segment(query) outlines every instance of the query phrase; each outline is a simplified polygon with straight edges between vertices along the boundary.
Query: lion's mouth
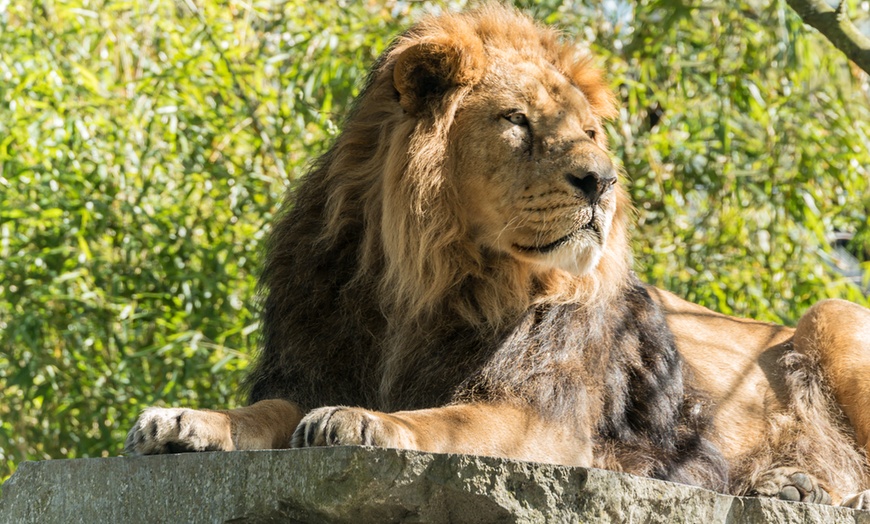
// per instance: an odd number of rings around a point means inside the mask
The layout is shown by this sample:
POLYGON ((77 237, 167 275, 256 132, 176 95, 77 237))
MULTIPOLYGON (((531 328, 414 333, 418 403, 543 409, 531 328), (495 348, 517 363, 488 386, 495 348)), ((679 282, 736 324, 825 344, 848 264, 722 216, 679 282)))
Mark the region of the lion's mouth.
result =
POLYGON ((547 254, 559 248, 565 244, 573 240, 585 231, 591 231, 600 236, 599 227, 594 214, 592 218, 585 224, 575 229, 566 235, 552 242, 543 245, 535 246, 526 246, 514 243, 513 247, 518 250, 524 252, 530 252, 542 254, 547 254))

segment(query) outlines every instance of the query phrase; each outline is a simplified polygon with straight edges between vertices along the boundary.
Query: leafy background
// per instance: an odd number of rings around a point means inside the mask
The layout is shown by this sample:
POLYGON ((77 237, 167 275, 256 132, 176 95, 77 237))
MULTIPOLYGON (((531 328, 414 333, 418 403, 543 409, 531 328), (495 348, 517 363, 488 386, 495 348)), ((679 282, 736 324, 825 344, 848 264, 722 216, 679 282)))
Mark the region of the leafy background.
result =
MULTIPOLYGON (((263 238, 285 190, 332 138, 368 67, 395 34, 424 13, 463 7, 467 2, 240 0, 0 0, 0 481, 23 460, 116 455, 138 410, 151 404, 208 407, 239 405, 234 392, 257 344, 256 283, 263 238)), ((608 128, 639 213, 636 230, 637 268, 646 279, 720 311, 792 324, 814 300, 837 296, 867 305, 867 278, 870 268, 870 147, 870 94, 866 77, 790 11, 784 1, 668 0, 584 2, 548 0, 516 2, 545 22, 557 24, 597 52, 624 104, 622 116, 608 128)))

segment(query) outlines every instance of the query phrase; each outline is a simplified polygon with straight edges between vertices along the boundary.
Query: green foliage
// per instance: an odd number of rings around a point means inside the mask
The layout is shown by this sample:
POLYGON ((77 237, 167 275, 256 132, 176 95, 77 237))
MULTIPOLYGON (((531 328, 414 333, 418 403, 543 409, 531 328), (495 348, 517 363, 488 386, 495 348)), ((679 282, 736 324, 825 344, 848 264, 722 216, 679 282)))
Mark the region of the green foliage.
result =
POLYGON ((866 260, 870 193, 870 108, 866 82, 828 42, 808 30, 782 1, 763 6, 750 1, 692 7, 674 2, 651 2, 637 9, 633 32, 616 62, 627 110, 614 134, 640 210, 638 256, 649 280, 722 312, 793 323, 808 306, 821 298, 838 297, 868 304, 857 282, 844 277, 845 265, 857 270, 857 261, 830 248, 836 234, 857 238, 851 248, 866 260), (654 127, 649 126, 650 108, 662 108, 662 119, 654 127), (662 38, 663 24, 669 37, 662 38))
POLYGON ((204 12, 194 11, 183 1, 6 3, 0 15, 0 357, 0 479, 20 460, 116 454, 137 411, 149 404, 205 406, 233 405, 240 375, 256 345, 255 281, 263 235, 292 173, 323 148, 335 128, 333 113, 342 113, 369 65, 387 42, 379 35, 395 33, 399 27, 382 9, 349 3, 346 10, 303 1, 250 5, 241 2, 205 3, 204 12))
MULTIPOLYGON (((53 0, 0 2, 0 480, 23 459, 115 455, 137 412, 145 405, 232 406, 240 400, 233 393, 257 343, 255 284, 263 237, 285 188, 328 143, 371 62, 400 30, 426 10, 461 7, 466 2, 354 2, 149 0, 53 0)), ((624 114, 610 129, 614 151, 622 159, 638 212, 637 238, 638 268, 647 279, 723 312, 792 322, 815 299, 836 296, 868 304, 858 284, 843 275, 844 252, 831 249, 834 235, 855 236, 848 247, 867 265, 870 243, 868 178, 870 117, 867 89, 835 49, 805 28, 783 3, 650 1, 591 8, 578 1, 521 2, 538 17, 592 43, 624 101, 624 114)))

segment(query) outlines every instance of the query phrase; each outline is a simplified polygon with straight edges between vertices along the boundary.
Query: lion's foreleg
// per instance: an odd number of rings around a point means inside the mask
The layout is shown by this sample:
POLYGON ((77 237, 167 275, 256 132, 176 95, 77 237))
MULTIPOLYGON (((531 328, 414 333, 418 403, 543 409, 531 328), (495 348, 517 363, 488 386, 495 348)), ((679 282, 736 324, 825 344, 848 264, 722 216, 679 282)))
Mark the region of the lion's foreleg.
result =
POLYGON ((358 408, 329 407, 313 410, 300 423, 293 437, 293 447, 333 445, 367 445, 442 453, 458 453, 501 457, 513 459, 586 466, 592 464, 592 444, 590 428, 572 428, 542 419, 529 409, 512 405, 476 404, 459 404, 439 408, 391 413, 376 412, 358 408))
POLYGON ((287 448, 290 444, 290 439, 303 414, 296 404, 283 400, 274 399, 261 401, 246 407, 229 410, 198 410, 183 408, 148 408, 143 411, 128 434, 125 444, 125 453, 143 455, 195 451, 220 451, 287 448))

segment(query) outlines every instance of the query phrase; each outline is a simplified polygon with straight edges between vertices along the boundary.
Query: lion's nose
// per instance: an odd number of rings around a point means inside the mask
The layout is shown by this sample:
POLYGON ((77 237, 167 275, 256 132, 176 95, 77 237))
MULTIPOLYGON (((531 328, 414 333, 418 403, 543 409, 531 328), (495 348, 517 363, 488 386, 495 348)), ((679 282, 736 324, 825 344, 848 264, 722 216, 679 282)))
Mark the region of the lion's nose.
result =
POLYGON ((572 173, 567 173, 565 176, 570 185, 577 189, 584 195, 591 205, 597 204, 601 197, 609 191, 617 181, 617 177, 612 174, 603 175, 595 171, 587 171, 584 175, 578 176, 572 173))

